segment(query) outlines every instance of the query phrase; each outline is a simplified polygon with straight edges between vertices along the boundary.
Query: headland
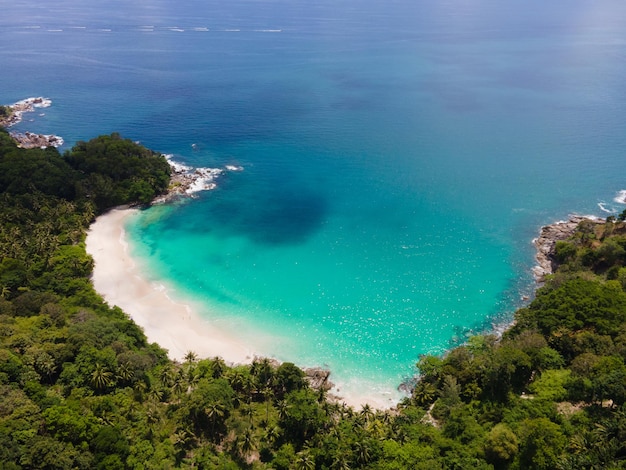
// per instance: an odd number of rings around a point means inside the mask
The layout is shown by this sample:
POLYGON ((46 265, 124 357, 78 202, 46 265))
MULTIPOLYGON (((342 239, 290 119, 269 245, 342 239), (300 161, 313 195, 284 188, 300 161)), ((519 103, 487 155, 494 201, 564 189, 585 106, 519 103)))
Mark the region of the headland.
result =
POLYGON ((174 160, 172 155, 164 155, 171 167, 171 176, 170 185, 167 193, 157 198, 153 203, 163 203, 182 198, 196 196, 198 192, 203 191, 212 190, 217 187, 216 180, 226 171, 243 171, 243 167, 235 165, 227 165, 223 168, 215 168, 203 167, 195 168, 178 162, 174 160))
POLYGON ((539 284, 543 283, 546 277, 555 272, 557 265, 554 255, 555 246, 557 242, 565 240, 573 235, 581 222, 586 220, 596 224, 605 223, 604 219, 598 217, 592 216, 570 215, 567 220, 558 221, 548 225, 541 227, 539 236, 532 241, 536 249, 536 258, 537 264, 533 269, 533 274, 536 280, 539 284))
MULTIPOLYGON (((21 122, 23 118, 23 114, 33 112, 38 108, 47 108, 53 103, 50 99, 42 97, 31 97, 17 102, 11 105, 1 107, 6 111, 0 114, 0 127, 9 128, 21 122)), ((24 148, 37 148, 58 147, 63 145, 64 141, 62 137, 56 135, 38 134, 26 131, 22 133, 16 132, 10 132, 11 137, 16 141, 19 147, 24 148)))

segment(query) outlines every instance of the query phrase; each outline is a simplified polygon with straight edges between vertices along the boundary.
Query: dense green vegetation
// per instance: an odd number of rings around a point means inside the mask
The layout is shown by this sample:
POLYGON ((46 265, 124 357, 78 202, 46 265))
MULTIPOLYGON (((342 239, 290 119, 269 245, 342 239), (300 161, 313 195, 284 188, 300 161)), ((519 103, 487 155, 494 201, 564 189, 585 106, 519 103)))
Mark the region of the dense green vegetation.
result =
POLYGON ((561 266, 527 307, 516 313, 517 323, 500 339, 490 335, 476 336, 443 357, 420 357, 421 376, 411 396, 389 413, 365 407, 355 410, 327 399, 326 391, 311 389, 302 371, 290 363, 278 365, 261 358, 250 365, 229 367, 220 358, 200 359, 191 351, 183 364, 172 362, 157 344, 148 344, 142 331, 121 311, 105 304, 88 282, 93 263, 83 246, 85 230, 96 215, 112 204, 145 202, 166 188, 169 174, 163 158, 113 134, 78 144, 63 156, 55 150, 18 150, 6 134, 0 131, 0 469, 60 468, 143 469, 159 468, 388 469, 626 469, 626 225, 615 218, 602 225, 582 223, 572 240, 558 243, 555 254, 561 266))
POLYGON ((71 151, 64 156, 69 165, 78 173, 77 184, 79 196, 91 198, 100 210, 132 201, 148 204, 158 194, 164 192, 168 185, 170 174, 170 166, 162 156, 130 141, 123 139, 116 133, 109 136, 101 136, 88 142, 78 142, 71 151))
POLYGON ((164 157, 126 139, 122 139, 118 134, 97 137, 88 142, 79 142, 69 151, 62 155, 54 148, 25 150, 17 147, 6 132, 1 132, 0 137, 0 193, 12 195, 40 194, 50 197, 55 197, 71 202, 91 202, 97 212, 101 212, 113 206, 129 203, 148 203, 156 196, 164 192, 169 184, 170 168, 164 157))

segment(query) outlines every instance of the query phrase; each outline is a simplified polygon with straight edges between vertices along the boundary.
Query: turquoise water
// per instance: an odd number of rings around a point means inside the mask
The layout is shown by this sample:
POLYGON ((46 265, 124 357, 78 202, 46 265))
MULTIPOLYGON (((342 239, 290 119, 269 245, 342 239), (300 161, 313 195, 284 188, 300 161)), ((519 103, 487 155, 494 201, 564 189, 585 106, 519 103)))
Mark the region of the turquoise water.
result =
POLYGON ((17 128, 62 135, 68 144, 112 130, 195 166, 242 165, 245 171, 224 173, 216 189, 186 203, 147 210, 128 227, 135 253, 149 264, 151 278, 166 281, 181 299, 191 298, 204 304, 203 314, 262 353, 301 364, 330 366, 336 381, 356 387, 391 390, 412 373, 420 353, 439 353, 473 333, 508 322, 523 296, 532 293, 533 237, 541 225, 574 212, 602 214, 599 203, 609 210, 623 210, 612 198, 626 186, 626 6, 621 1, 469 2, 237 1, 223 5, 216 2, 108 2, 53 2, 45 8, 26 0, 5 7, 0 23, 0 101, 7 103, 32 95, 50 96, 54 105, 17 128))

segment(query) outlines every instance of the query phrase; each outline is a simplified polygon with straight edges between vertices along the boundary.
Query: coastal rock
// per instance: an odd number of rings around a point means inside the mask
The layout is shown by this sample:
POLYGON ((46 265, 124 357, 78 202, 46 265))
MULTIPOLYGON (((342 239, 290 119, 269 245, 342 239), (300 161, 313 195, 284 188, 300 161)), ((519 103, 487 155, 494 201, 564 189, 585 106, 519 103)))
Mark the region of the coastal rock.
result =
POLYGON ((559 221, 541 228, 539 236, 532 241, 537 250, 536 258, 537 264, 533 269, 533 274, 537 282, 542 283, 547 275, 551 274, 557 269, 557 264, 554 255, 554 249, 557 241, 563 241, 573 235, 580 222, 587 220, 596 223, 603 223, 604 219, 590 216, 585 216, 571 215, 567 221, 559 221))
POLYGON ((11 132, 10 135, 17 143, 19 147, 28 149, 33 148, 37 148, 58 147, 63 145, 64 141, 61 137, 54 135, 35 134, 28 131, 24 133, 11 132))
MULTIPOLYGON (((23 113, 32 112, 37 108, 43 108, 51 106, 51 100, 43 97, 32 97, 17 102, 12 105, 7 106, 11 111, 9 115, 0 119, 0 127, 10 127, 22 121, 23 113)), ((61 137, 54 135, 37 134, 29 132, 20 133, 12 132, 11 136, 21 148, 37 148, 58 147, 63 145, 64 141, 61 137)))
POLYGON ((35 108, 40 108, 49 107, 51 104, 51 99, 40 97, 32 97, 17 102, 11 105, 7 106, 11 111, 10 115, 0 121, 0 126, 5 127, 9 127, 21 122, 23 113, 27 112, 31 112, 35 110, 35 108))
POLYGON ((183 197, 194 197, 197 192, 216 189, 217 185, 215 180, 226 171, 242 171, 243 167, 240 166, 228 165, 223 169, 219 168, 193 168, 182 164, 173 160, 172 155, 164 155, 170 165, 171 169, 171 175, 170 186, 166 194, 156 199, 153 203, 162 203, 183 197))
POLYGON ((333 388, 334 384, 329 381, 330 373, 332 373, 328 370, 320 368, 308 368, 304 369, 305 377, 309 384, 312 389, 319 390, 323 390, 327 391, 333 388))

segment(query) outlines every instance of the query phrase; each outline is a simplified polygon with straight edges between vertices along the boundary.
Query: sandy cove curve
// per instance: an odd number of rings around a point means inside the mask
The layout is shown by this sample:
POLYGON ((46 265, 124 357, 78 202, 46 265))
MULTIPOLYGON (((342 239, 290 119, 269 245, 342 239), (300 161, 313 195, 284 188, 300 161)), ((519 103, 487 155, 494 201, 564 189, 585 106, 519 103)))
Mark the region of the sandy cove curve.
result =
POLYGON ((139 209, 123 208, 116 208, 98 217, 89 229, 86 240, 87 253, 92 256, 94 263, 92 279, 95 290, 111 305, 120 307, 143 329, 149 341, 157 343, 169 351, 169 358, 181 361, 187 352, 192 351, 204 358, 218 356, 231 363, 250 363, 255 356, 251 350, 198 316, 191 306, 176 302, 167 295, 167 290, 151 283, 142 276, 141 269, 128 252, 128 246, 125 239, 124 225, 128 217, 136 213, 139 209))
MULTIPOLYGON (((155 342, 167 350, 171 360, 183 361, 187 352, 193 351, 201 358, 220 357, 230 364, 249 364, 256 357, 263 356, 240 341, 202 318, 193 305, 177 302, 169 297, 161 284, 151 283, 145 276, 145 271, 129 253, 124 227, 127 220, 140 210, 135 208, 115 208, 98 217, 88 230, 86 241, 86 251, 94 260, 92 279, 95 290, 112 306, 118 306, 127 313, 134 322, 142 328, 149 342, 155 342)), ((380 393, 358 387, 352 387, 347 384, 336 383, 329 393, 336 401, 345 403, 356 408, 366 404, 376 409, 386 409, 394 407, 403 396, 396 391, 380 393)), ((314 381, 319 379, 321 368, 305 368, 306 376, 314 381)))

